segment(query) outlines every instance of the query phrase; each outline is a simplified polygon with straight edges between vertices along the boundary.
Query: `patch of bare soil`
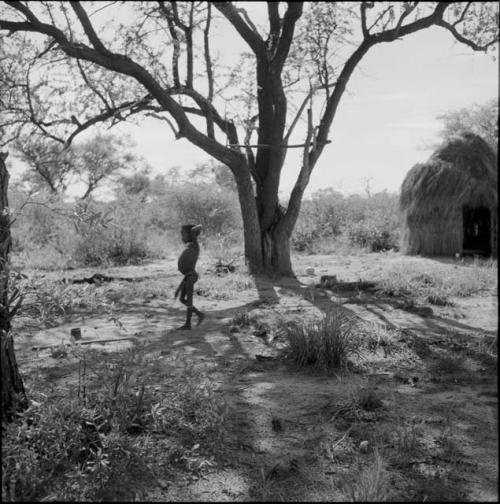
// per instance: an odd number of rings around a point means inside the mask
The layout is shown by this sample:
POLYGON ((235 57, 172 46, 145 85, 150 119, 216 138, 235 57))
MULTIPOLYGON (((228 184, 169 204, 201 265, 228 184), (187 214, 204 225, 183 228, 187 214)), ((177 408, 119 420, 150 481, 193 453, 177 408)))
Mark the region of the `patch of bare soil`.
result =
MULTIPOLYGON (((184 307, 171 298, 178 280, 174 260, 150 265, 106 270, 106 275, 145 279, 137 284, 137 296, 118 296, 114 316, 84 313, 52 328, 35 328, 36 321, 18 320, 16 350, 24 375, 38 369, 43 379, 52 384, 75 379, 75 362, 55 356, 49 346, 70 341, 70 328, 82 328, 81 342, 104 352, 116 352, 140 342, 148 353, 162 356, 158 369, 175 366, 180 354, 209 374, 227 403, 226 434, 222 449, 202 468, 193 454, 192 461, 163 476, 142 498, 149 501, 341 500, 465 500, 498 501, 498 401, 496 344, 498 320, 496 295, 489 292, 453 299, 453 306, 406 306, 396 297, 379 296, 375 290, 318 289, 321 275, 336 275, 338 282, 379 281, 391 266, 441 268, 435 260, 388 254, 365 254, 356 256, 297 256, 293 261, 298 280, 255 280, 255 287, 216 290, 218 278, 209 273, 201 276, 194 304, 208 315, 204 323, 190 331, 175 331, 184 321, 184 307), (278 329, 280 321, 314 319, 339 304, 355 319, 360 340, 360 354, 354 358, 352 370, 346 375, 325 376, 295 369, 281 357, 285 337, 278 329), (168 294, 142 295, 141 287, 152 280, 164 282, 168 294), (314 275, 304 274, 312 266, 314 275)), ((71 271, 71 278, 90 276, 96 271, 71 271)), ((120 291, 119 281, 108 287, 120 291)))

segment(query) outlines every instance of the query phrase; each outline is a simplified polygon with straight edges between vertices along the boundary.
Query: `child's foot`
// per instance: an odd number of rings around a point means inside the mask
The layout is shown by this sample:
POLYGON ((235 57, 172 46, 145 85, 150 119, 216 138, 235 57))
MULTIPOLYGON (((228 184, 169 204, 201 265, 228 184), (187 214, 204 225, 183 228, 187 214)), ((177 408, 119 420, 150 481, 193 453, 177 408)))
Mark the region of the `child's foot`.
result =
POLYGON ((191 325, 188 325, 184 324, 184 325, 176 329, 177 330, 190 330, 192 329, 191 325))
POLYGON ((196 315, 198 315, 198 320, 196 325, 198 326, 202 323, 205 318, 205 315, 201 312, 200 312, 196 315))

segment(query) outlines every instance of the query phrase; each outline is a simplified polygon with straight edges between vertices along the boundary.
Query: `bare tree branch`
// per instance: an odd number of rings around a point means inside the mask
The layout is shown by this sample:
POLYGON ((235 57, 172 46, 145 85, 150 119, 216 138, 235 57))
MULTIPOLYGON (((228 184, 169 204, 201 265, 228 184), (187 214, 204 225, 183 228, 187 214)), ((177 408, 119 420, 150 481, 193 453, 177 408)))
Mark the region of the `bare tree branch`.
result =
POLYGON ((236 11, 237 12, 242 14, 245 20, 253 31, 258 35, 260 36, 256 27, 253 23, 245 9, 240 7, 241 8, 237 8, 236 11))
POLYGON ((83 79, 85 83, 101 100, 104 104, 106 108, 106 109, 110 110, 112 107, 101 92, 90 82, 82 66, 81 62, 78 58, 77 61, 77 65, 79 69, 83 79))
POLYGON ((83 7, 81 5, 79 1, 71 1, 70 4, 77 16, 89 40, 96 50, 102 53, 108 54, 109 52, 105 47, 97 35, 87 14, 83 7))
POLYGON ((462 35, 456 30, 455 25, 452 25, 442 19, 435 23, 451 32, 455 39, 464 44, 470 47, 476 51, 485 51, 491 46, 498 42, 494 40, 491 40, 484 45, 480 45, 462 35))
POLYGON ((173 40, 172 68, 173 79, 175 87, 181 87, 179 75, 178 63, 180 55, 180 43, 175 27, 174 22, 173 15, 170 11, 165 5, 163 1, 158 2, 160 10, 167 20, 167 24, 169 29, 170 34, 173 40))
MULTIPOLYGON (((69 56, 86 60, 118 73, 131 76, 146 89, 158 102, 162 110, 168 111, 177 124, 180 132, 196 145, 223 163, 241 169, 243 155, 233 149, 229 149, 215 140, 202 133, 190 122, 182 108, 170 95, 168 89, 164 89, 154 77, 143 67, 125 55, 108 52, 107 54, 101 53, 83 44, 72 43, 66 37, 62 31, 54 26, 40 22, 36 17, 25 5, 18 2, 9 2, 10 5, 27 16, 30 22, 16 22, 0 20, 0 29, 15 31, 21 30, 42 33, 55 39, 63 51, 69 56)), ((229 133, 232 133, 232 128, 229 128, 229 133)))
POLYGON ((382 11, 371 26, 367 29, 368 33, 372 28, 376 26, 379 21, 394 7, 390 6, 388 7, 382 11))
POLYGON ((145 116, 153 117, 153 118, 166 122, 169 126, 173 132, 176 139, 176 140, 182 138, 182 136, 179 131, 176 130, 173 124, 168 118, 169 117, 162 116, 157 113, 153 112, 147 112, 149 113, 145 113, 145 116))
POLYGON ((213 4, 229 21, 257 56, 264 56, 265 52, 265 45, 263 40, 240 16, 237 9, 229 2, 213 2, 213 4))
POLYGON ((360 5, 361 22, 361 26, 364 39, 368 38, 369 35, 369 31, 367 27, 366 20, 366 11, 369 6, 368 4, 371 3, 373 7, 373 3, 369 2, 362 1, 360 5))
MULTIPOLYGON (((214 79, 213 75, 212 62, 210 54, 209 35, 211 20, 211 4, 207 3, 207 17, 204 32, 203 30, 204 42, 204 54, 208 85, 208 95, 207 100, 212 104, 214 92, 214 79)), ((207 114, 207 135, 211 138, 215 138, 215 136, 212 110, 209 110, 207 114)))
POLYGON ((405 4, 406 7, 404 11, 400 17, 397 24, 395 28, 396 33, 399 33, 399 31, 405 18, 411 14, 416 8, 419 3, 420 2, 414 2, 414 4, 413 5, 405 4))
POLYGON ((283 23, 282 32, 279 40, 274 58, 277 64, 278 69, 281 71, 289 51, 293 37, 295 25, 297 21, 302 15, 303 7, 302 3, 294 2, 288 2, 288 8, 284 16, 283 23))
MULTIPOLYGON (((76 136, 82 132, 95 124, 103 122, 116 116, 122 112, 129 110, 129 114, 125 117, 129 117, 143 111, 151 109, 150 100, 151 102, 151 97, 147 96, 139 101, 126 102, 116 107, 107 110, 101 113, 96 115, 83 123, 77 123, 77 128, 75 129, 64 143, 67 148, 76 136)), ((119 120, 126 120, 123 117, 119 120)))
POLYGON ((463 21, 468 10, 471 6, 472 2, 468 2, 463 11, 462 14, 458 20, 454 23, 453 24, 454 27, 461 23, 463 21))

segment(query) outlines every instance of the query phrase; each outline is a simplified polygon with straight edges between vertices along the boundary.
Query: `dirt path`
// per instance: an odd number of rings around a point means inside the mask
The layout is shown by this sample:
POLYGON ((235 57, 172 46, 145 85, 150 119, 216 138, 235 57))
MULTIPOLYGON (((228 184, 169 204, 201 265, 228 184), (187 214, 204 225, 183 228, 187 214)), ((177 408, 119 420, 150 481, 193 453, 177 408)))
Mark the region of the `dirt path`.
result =
MULTIPOLYGON (((447 316, 445 307, 421 314, 399 308, 397 304, 368 293, 336 293, 311 287, 322 274, 336 274, 346 281, 379 277, 390 260, 409 267, 426 259, 393 256, 384 260, 379 253, 356 258, 306 257, 295 258, 295 270, 301 274, 307 266, 315 267, 315 276, 298 275, 297 281, 284 281, 276 284, 258 279, 256 288, 232 293, 228 300, 199 296, 195 304, 208 315, 203 324, 190 331, 175 331, 183 322, 184 310, 170 299, 161 298, 121 301, 116 316, 120 324, 104 316, 86 316, 43 331, 21 333, 15 342, 23 373, 37 366, 46 369, 46 378, 59 379, 68 375, 60 361, 50 356, 50 350, 32 351, 32 347, 68 342, 71 327, 81 327, 84 341, 134 336, 150 353, 163 352, 169 364, 179 353, 209 370, 210 378, 217 384, 228 405, 225 453, 218 465, 195 477, 178 477, 167 486, 152 489, 145 499, 154 501, 177 500, 345 500, 349 490, 359 497, 359 472, 373 467, 376 447, 384 462, 388 497, 399 500, 498 500, 498 412, 496 360, 483 353, 484 346, 497 332, 497 298, 490 295, 457 300, 454 310, 461 313, 461 318, 447 316), (271 331, 280 318, 305 320, 326 312, 336 302, 367 327, 376 327, 380 341, 358 359, 351 375, 326 377, 295 370, 278 358, 283 339, 271 331), (352 399, 367 389, 381 401, 377 408, 355 408, 352 399), (243 312, 266 326, 268 335, 256 335, 256 323, 235 328, 234 319, 243 312), (277 337, 269 343, 269 334, 277 337), (360 449, 365 440, 368 449, 360 449)), ((140 270, 132 268, 112 271, 128 275, 151 275, 177 281, 169 261, 140 270)), ((104 351, 115 351, 132 346, 132 339, 94 346, 104 351)))

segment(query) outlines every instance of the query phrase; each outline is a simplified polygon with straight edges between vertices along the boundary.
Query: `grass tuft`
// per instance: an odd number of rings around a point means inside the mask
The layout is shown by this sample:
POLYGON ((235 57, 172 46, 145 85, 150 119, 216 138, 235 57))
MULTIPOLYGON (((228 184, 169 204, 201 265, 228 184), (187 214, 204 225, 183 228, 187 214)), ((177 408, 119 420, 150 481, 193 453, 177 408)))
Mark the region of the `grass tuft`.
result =
POLYGON ((348 315, 339 305, 327 313, 324 318, 316 322, 303 324, 304 323, 289 322, 284 331, 287 343, 287 357, 300 368, 310 367, 324 372, 335 371, 343 372, 348 370, 349 365, 348 356, 357 351, 357 345, 355 341, 353 330, 354 324, 352 317, 348 315))
POLYGON ((352 481, 344 483, 342 489, 345 499, 350 502, 379 502, 387 500, 390 496, 388 475, 384 467, 383 459, 376 450, 374 459, 372 464, 365 468, 357 471, 352 481))

